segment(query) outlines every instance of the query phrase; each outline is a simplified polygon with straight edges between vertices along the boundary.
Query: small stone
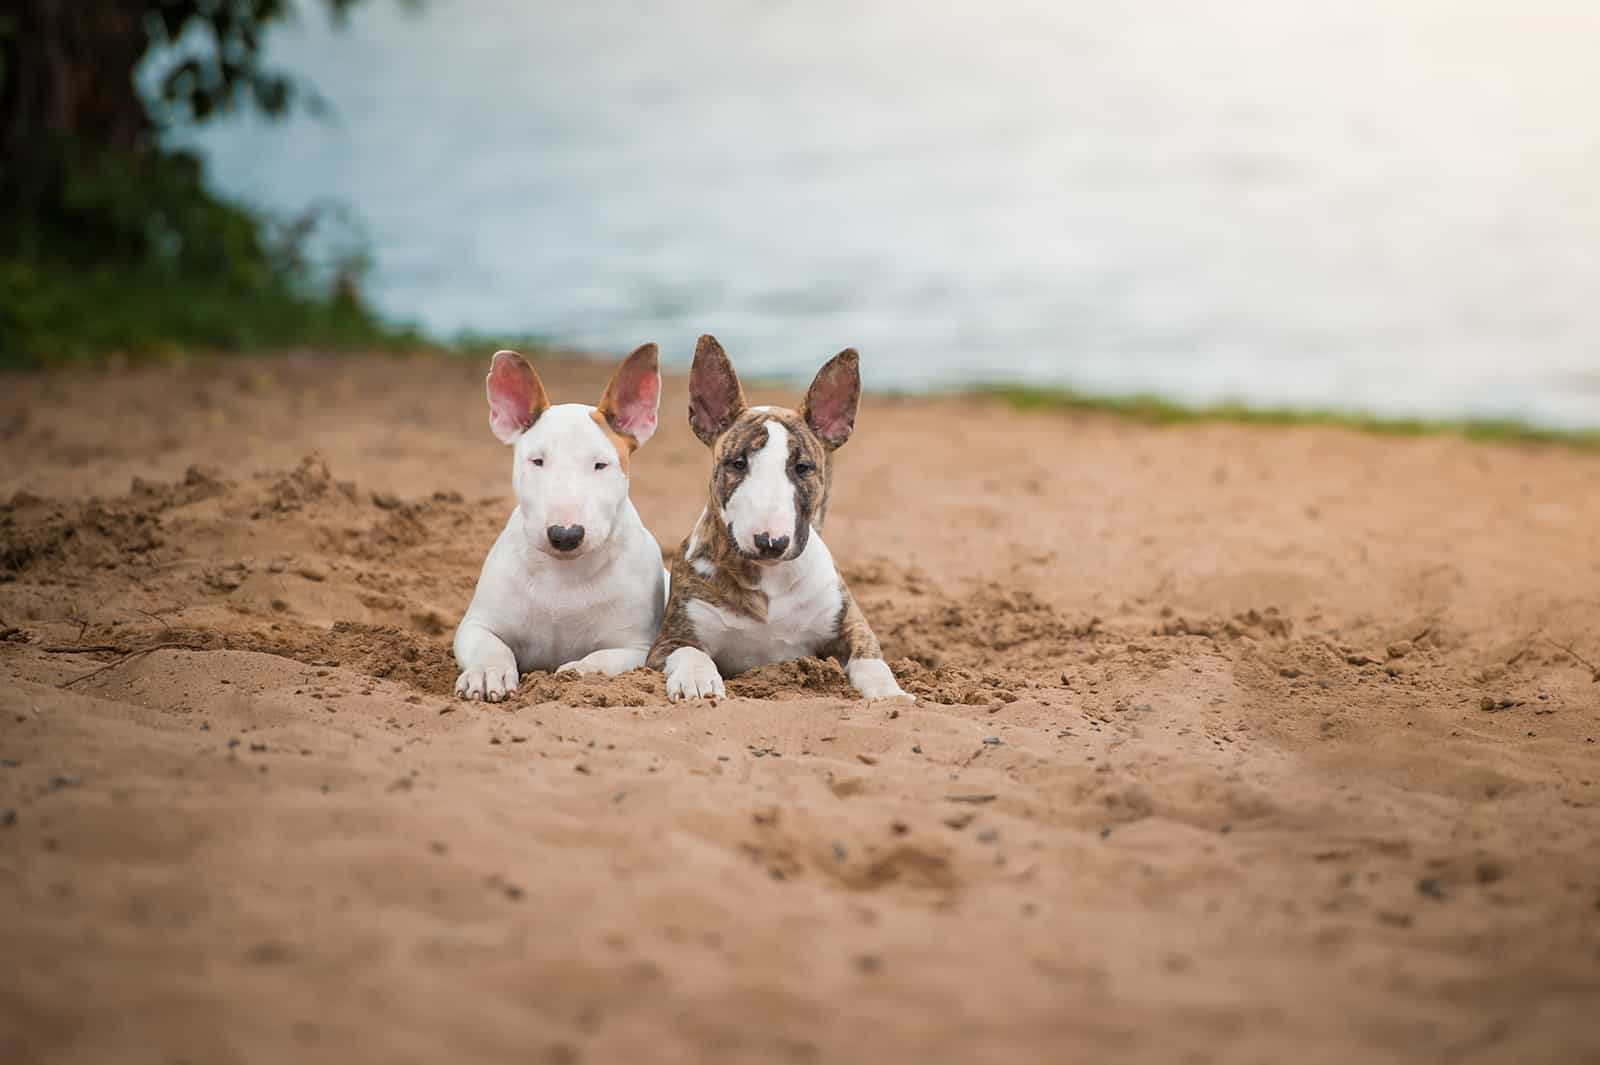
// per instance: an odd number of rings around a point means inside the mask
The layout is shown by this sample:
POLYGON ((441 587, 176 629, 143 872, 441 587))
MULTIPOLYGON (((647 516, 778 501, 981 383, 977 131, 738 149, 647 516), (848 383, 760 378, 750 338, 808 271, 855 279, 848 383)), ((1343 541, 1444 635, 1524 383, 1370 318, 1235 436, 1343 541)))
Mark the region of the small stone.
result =
POLYGON ((1416 886, 1419 893, 1427 897, 1438 900, 1443 900, 1449 897, 1448 889, 1444 882, 1438 878, 1428 877, 1418 881, 1416 886))

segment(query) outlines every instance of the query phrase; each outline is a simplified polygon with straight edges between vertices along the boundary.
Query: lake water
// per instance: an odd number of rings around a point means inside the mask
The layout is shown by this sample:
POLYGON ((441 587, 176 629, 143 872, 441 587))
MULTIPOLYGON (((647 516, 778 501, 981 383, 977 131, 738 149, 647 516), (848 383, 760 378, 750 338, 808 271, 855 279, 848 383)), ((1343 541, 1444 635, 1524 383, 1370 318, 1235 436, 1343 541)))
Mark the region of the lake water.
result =
POLYGON ((1294 0, 926 3, 826 0, 430 1, 418 16, 373 0, 338 34, 313 15, 270 39, 274 60, 314 82, 337 110, 337 122, 232 120, 198 136, 225 190, 285 210, 334 197, 360 213, 377 257, 369 292, 385 311, 442 332, 538 334, 580 348, 619 352, 650 339, 683 364, 699 332, 716 332, 742 369, 801 379, 846 344, 861 349, 869 388, 924 390, 995 381, 1435 416, 1511 414, 1554 425, 1600 425, 1600 7, 1590 0, 1294 0))

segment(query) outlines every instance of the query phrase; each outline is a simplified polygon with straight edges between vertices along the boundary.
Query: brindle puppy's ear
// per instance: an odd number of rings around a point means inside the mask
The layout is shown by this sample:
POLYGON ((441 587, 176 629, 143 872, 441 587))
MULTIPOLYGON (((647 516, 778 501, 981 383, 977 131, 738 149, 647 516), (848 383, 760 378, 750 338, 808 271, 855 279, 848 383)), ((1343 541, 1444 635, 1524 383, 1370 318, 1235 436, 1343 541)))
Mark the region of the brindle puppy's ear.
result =
POLYGON ((494 355, 489 373, 486 378, 486 390, 490 413, 491 430, 504 443, 511 444, 535 422, 550 405, 545 389, 533 368, 519 353, 503 349, 494 355))
POLYGON ((638 348, 626 358, 613 375, 598 406, 598 411, 612 431, 626 438, 633 447, 641 446, 653 436, 657 428, 661 383, 657 344, 649 343, 638 348))
POLYGON ((829 449, 837 449, 848 440, 853 430, 860 397, 859 356, 853 348, 847 348, 832 359, 819 371, 810 387, 801 413, 805 421, 829 449))
POLYGON ((691 370, 689 420, 696 435, 708 446, 732 424, 746 408, 744 393, 730 360, 716 339, 709 335, 702 335, 698 341, 691 370))

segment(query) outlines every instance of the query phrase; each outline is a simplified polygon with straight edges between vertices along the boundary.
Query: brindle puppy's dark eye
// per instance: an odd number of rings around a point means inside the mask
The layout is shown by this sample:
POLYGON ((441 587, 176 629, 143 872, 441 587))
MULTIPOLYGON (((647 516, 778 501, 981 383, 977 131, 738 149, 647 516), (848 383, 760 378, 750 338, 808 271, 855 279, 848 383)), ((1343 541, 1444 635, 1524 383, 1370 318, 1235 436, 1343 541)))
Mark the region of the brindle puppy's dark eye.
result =
POLYGON ((808 477, 815 472, 815 465, 807 461, 801 460, 796 463, 794 469, 797 475, 803 477, 808 477))
POLYGON ((748 460, 743 454, 732 457, 726 461, 726 466, 733 471, 742 473, 748 470, 748 460))

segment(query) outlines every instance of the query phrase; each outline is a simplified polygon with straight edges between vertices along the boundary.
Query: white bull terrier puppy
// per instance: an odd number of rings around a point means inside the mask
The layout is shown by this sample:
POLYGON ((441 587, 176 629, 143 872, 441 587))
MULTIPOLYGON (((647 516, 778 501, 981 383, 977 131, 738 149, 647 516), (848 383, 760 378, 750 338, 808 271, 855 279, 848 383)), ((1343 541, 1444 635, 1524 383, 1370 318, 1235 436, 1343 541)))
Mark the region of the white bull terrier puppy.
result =
POLYGON ((663 617, 665 590, 661 551, 629 499, 630 456, 656 432, 661 385, 657 346, 649 343, 630 354, 611 378, 598 407, 576 404, 551 405, 535 369, 518 353, 503 350, 494 355, 487 382, 490 427, 500 440, 514 446, 513 484, 517 505, 486 559, 471 603, 455 634, 454 653, 461 671, 454 690, 462 698, 497 702, 517 690, 522 672, 555 669, 620 674, 643 665, 663 617))
POLYGON ((882 656, 877 639, 838 572, 820 533, 827 508, 834 452, 851 437, 860 396, 858 357, 853 349, 843 351, 819 370, 800 413, 776 407, 749 407, 730 361, 714 337, 700 337, 690 379, 690 426, 713 453, 709 503, 673 563, 670 597, 663 626, 646 664, 665 672, 668 699, 724 696, 723 678, 764 665, 812 655, 837 657, 855 688, 867 699, 907 698, 882 656))

